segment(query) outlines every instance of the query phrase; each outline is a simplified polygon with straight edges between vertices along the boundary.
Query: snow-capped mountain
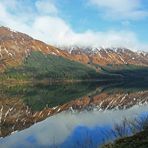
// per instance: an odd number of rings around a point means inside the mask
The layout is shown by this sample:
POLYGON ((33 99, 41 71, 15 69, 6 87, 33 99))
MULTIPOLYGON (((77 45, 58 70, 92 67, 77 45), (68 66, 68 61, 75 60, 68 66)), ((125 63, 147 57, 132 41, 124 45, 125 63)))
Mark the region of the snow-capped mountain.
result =
POLYGON ((126 64, 143 65, 147 66, 148 64, 148 53, 146 52, 135 52, 129 49, 121 48, 106 48, 98 47, 100 48, 82 47, 75 46, 71 47, 61 47, 57 48, 35 39, 23 33, 17 32, 5 27, 0 27, 0 70, 3 70, 5 67, 10 66, 15 66, 21 64, 22 61, 33 51, 40 51, 45 54, 50 54, 64 57, 65 58, 80 62, 84 64, 91 65, 91 66, 95 64, 103 65, 112 64, 126 64))
POLYGON ((76 59, 81 62, 86 63, 91 63, 103 65, 110 64, 127 64, 144 65, 148 65, 148 53, 146 52, 140 51, 136 52, 126 48, 106 48, 98 47, 100 48, 82 47, 75 46, 73 47, 65 47, 61 48, 67 51, 76 59))

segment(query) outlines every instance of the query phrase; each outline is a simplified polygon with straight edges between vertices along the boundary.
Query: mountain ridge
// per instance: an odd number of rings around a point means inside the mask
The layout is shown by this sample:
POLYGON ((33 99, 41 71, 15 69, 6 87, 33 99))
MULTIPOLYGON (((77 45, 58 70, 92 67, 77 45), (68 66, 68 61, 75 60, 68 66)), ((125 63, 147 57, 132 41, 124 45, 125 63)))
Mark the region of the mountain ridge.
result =
POLYGON ((78 47, 70 49, 60 49, 35 39, 23 33, 17 32, 5 27, 0 27, 0 72, 2 73, 0 79, 1 81, 6 80, 45 80, 50 79, 50 81, 69 80, 113 80, 117 79, 118 81, 127 79, 131 78, 142 79, 143 76, 146 80, 148 61, 147 54, 140 54, 132 51, 128 49, 123 49, 117 48, 116 50, 108 49, 104 49, 80 48, 78 47))
POLYGON ((68 59, 80 62, 84 64, 90 65, 92 66, 95 64, 103 65, 112 64, 127 64, 142 65, 147 66, 148 64, 148 53, 146 52, 135 52, 131 50, 124 48, 89 48, 91 47, 85 48, 81 48, 77 46, 73 47, 61 47, 60 49, 56 47, 47 44, 41 41, 34 39, 26 34, 15 31, 12 31, 11 29, 4 27, 0 27, 0 69, 4 69, 5 65, 7 66, 12 65, 19 65, 31 52, 32 51, 40 51, 45 54, 50 54, 58 56, 61 56, 68 59))

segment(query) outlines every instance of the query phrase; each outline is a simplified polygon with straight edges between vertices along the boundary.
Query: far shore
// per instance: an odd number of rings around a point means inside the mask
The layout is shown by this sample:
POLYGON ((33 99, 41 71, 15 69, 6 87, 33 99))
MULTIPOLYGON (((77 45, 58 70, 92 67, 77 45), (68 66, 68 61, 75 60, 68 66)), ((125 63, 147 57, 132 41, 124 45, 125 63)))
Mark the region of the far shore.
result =
POLYGON ((15 85, 19 84, 17 85, 32 84, 46 84, 44 85, 53 84, 68 83, 74 83, 89 82, 105 83, 118 82, 122 82, 122 80, 108 79, 103 79, 105 80, 101 79, 90 79, 80 80, 60 79, 54 80, 50 79, 36 80, 18 80, 12 79, 10 80, 6 80, 0 81, 0 85, 15 85))

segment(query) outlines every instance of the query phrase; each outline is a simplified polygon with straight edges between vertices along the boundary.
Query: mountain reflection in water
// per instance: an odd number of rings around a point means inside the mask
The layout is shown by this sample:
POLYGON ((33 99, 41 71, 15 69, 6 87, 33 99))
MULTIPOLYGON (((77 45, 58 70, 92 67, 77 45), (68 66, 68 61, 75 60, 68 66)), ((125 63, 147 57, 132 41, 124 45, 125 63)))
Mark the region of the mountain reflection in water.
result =
POLYGON ((103 143, 106 138, 113 138, 113 135, 107 135, 107 132, 111 130, 112 126, 116 123, 120 123, 124 117, 131 120, 133 118, 146 113, 147 113, 148 116, 148 105, 138 106, 137 105, 127 110, 104 111, 106 112, 95 111, 89 112, 83 111, 79 113, 75 113, 63 112, 51 117, 47 118, 47 119, 32 126, 31 127, 20 132, 13 133, 12 135, 0 140, 0 143, 1 147, 22 147, 60 147, 65 148, 82 146, 88 142, 90 142, 87 140, 92 140, 91 143, 94 144, 88 147, 96 147, 103 143), (106 136, 110 136, 111 137, 106 137, 106 136))
POLYGON ((143 82, 121 83, 108 83, 103 82, 99 83, 88 83, 77 83, 53 85, 44 85, 40 84, 33 86, 29 85, 13 86, 6 86, 4 85, 0 87, 1 117, 1 129, 0 136, 5 138, 0 139, 1 142, 0 145, 4 146, 6 144, 9 148, 13 143, 14 147, 19 147, 22 145, 31 146, 32 144, 36 147, 52 145, 57 145, 61 147, 65 147, 68 143, 71 148, 73 143, 81 143, 86 142, 86 135, 92 136, 93 142, 95 146, 101 144, 104 138, 102 133, 104 129, 106 130, 110 129, 114 122, 121 122, 122 119, 126 117, 129 118, 136 116, 148 111, 147 105, 148 99, 148 83, 143 82), (23 131, 7 136, 16 130, 18 131, 23 130, 23 131), (31 127, 30 126, 39 121, 43 121, 31 127), (52 115, 55 116, 48 117, 52 115))

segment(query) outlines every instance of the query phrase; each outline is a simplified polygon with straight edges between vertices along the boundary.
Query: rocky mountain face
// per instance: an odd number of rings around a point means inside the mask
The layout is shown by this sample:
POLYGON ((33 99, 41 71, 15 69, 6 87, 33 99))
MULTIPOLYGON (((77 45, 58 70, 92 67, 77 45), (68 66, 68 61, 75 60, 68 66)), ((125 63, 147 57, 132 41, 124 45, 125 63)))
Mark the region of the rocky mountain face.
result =
POLYGON ((0 27, 0 71, 4 70, 6 66, 16 66, 20 64, 32 51, 40 51, 45 54, 50 54, 60 56, 76 61, 86 64, 91 65, 91 66, 95 64, 103 65, 112 64, 125 64, 144 65, 148 65, 148 53, 142 52, 134 52, 128 49, 120 48, 106 48, 108 49, 102 48, 81 48, 76 46, 74 47, 61 47, 61 49, 52 46, 38 40, 36 40, 29 36, 25 34, 11 30, 11 29, 4 27, 0 27))
POLYGON ((102 65, 113 64, 126 64, 143 65, 148 65, 148 53, 146 52, 135 52, 129 49, 123 48, 93 48, 73 47, 66 48, 68 47, 66 47, 62 49, 69 51, 68 52, 74 57, 74 59, 87 64, 98 64, 102 65))
POLYGON ((49 54, 66 57, 69 57, 67 52, 60 50, 52 46, 46 44, 38 40, 36 40, 25 34, 17 32, 5 27, 0 27, 0 70, 3 70, 5 67, 10 66, 15 66, 21 64, 22 61, 33 51, 40 51, 45 54, 49 54))
MULTIPOLYGON (((66 74, 71 72, 71 75, 78 75, 82 74, 82 78, 88 74, 89 71, 91 75, 96 70, 91 71, 90 67, 96 68, 96 65, 102 66, 109 65, 118 65, 116 68, 122 67, 123 71, 117 73, 115 78, 119 75, 124 74, 131 75, 131 71, 127 71, 120 65, 126 65, 130 64, 133 65, 148 66, 148 53, 142 52, 134 52, 128 49, 120 48, 95 48, 65 47, 57 48, 42 42, 38 40, 36 40, 25 34, 11 30, 5 27, 0 27, 0 72, 4 71, 9 67, 21 67, 20 69, 13 69, 10 75, 4 79, 11 79, 11 77, 15 75, 13 70, 16 70, 16 74, 14 78, 23 77, 25 73, 29 72, 29 74, 33 71, 34 76, 38 71, 41 78, 46 76, 52 78, 58 76, 62 73, 62 78, 73 78, 69 75, 66 77, 66 74), (25 67, 27 69, 24 69, 20 66, 24 61, 27 61, 25 67), (39 50, 42 54, 35 52, 39 50), (62 59, 56 57, 62 57, 62 59), (44 71, 41 74, 40 71, 44 71), (64 72, 67 70, 67 73, 64 72), (48 56, 53 55, 55 56, 48 56)), ((21 130, 26 128, 32 125, 37 122, 41 121, 52 115, 56 114, 63 111, 75 111, 92 110, 94 109, 103 111, 113 109, 126 109, 138 104, 147 104, 148 100, 148 91, 140 91, 132 93, 124 93, 120 92, 115 94, 111 93, 99 92, 99 90, 95 93, 90 95, 86 95, 83 97, 75 97, 78 99, 67 101, 59 105, 56 104, 54 107, 45 106, 45 108, 39 111, 35 111, 25 103, 22 98, 19 98, 19 95, 24 95, 18 91, 20 87, 16 89, 20 94, 14 97, 10 96, 6 96, 3 91, 0 94, 0 122, 1 126, 0 133, 0 137, 4 137, 17 130, 21 130)), ((145 81, 147 76, 147 72, 145 69, 141 70, 137 69, 132 72, 133 73, 137 76, 141 75, 141 77, 145 76, 145 81)), ((60 89, 54 94, 52 91, 53 96, 49 102, 56 100, 60 101, 61 96, 55 99, 55 94, 59 93, 61 86, 60 84, 60 89)), ((108 71, 103 71, 106 75, 113 71, 109 68, 108 71)), ((75 89, 70 89, 70 95, 75 93, 75 89)), ((44 91, 45 93, 45 88, 38 93, 42 95, 44 91)), ((43 95, 41 99, 42 103, 44 99, 48 99, 43 95)), ((82 88, 82 92, 79 92, 80 94, 85 92, 87 90, 82 88)), ((111 73, 111 79, 116 73, 111 73)), ((27 92, 27 88, 23 88, 23 91, 27 92)), ((37 94, 38 90, 33 92, 33 94, 37 94)), ((63 93, 68 91, 67 88, 63 93)), ((10 90, 11 94, 14 91, 10 90)), ((36 102, 33 104, 38 105, 36 102)), ((104 77, 105 75, 100 75, 104 77)), ((35 101, 37 101, 35 96, 35 101)), ((128 68, 131 70, 131 67, 128 68)), ((49 93, 49 90, 46 92, 49 93)), ((24 77, 28 79, 28 77, 24 77)), ((39 106, 41 105, 39 102, 39 106)))

